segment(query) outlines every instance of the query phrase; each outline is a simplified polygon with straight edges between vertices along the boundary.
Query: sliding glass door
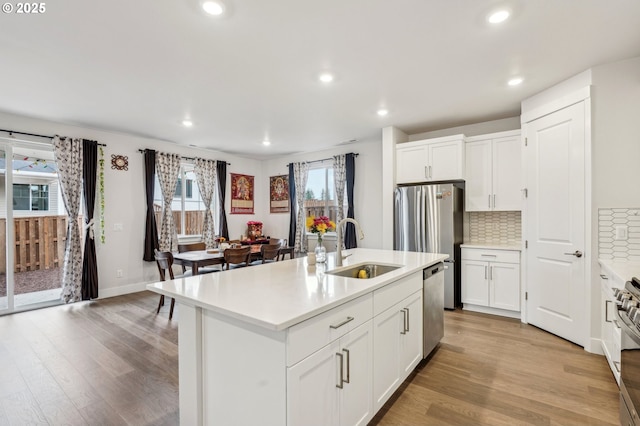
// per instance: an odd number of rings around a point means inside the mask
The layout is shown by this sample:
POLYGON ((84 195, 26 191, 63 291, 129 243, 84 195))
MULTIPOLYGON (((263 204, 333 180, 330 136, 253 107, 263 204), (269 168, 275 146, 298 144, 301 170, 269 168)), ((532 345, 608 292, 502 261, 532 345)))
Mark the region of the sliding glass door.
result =
POLYGON ((50 145, 7 140, 0 147, 0 313, 7 313, 35 308, 60 303, 61 277, 66 231, 66 216, 58 185, 57 170, 50 145))

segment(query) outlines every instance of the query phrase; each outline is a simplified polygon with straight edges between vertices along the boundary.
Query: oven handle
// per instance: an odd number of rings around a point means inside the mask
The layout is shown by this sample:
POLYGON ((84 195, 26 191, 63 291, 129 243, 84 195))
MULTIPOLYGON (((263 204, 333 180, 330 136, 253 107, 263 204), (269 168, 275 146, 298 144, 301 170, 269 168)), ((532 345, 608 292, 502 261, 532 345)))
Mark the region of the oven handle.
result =
POLYGON ((630 322, 630 320, 624 316, 620 314, 620 310, 616 308, 615 312, 616 316, 619 320, 617 325, 624 331, 625 331, 628 336, 631 337, 634 342, 638 345, 640 345, 640 332, 634 324, 630 322))

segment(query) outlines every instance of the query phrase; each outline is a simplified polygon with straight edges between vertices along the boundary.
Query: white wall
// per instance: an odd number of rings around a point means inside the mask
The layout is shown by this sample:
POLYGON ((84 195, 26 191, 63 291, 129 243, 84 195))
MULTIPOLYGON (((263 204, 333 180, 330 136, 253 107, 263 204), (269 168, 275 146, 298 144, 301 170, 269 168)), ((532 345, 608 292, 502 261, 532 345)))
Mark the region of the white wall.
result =
POLYGON ((627 60, 595 67, 591 70, 593 79, 592 100, 592 217, 591 229, 592 235, 591 253, 594 253, 592 264, 592 337, 600 337, 600 291, 599 266, 597 262, 598 245, 598 208, 637 208, 640 204, 640 179, 638 175, 640 160, 640 57, 627 60))
POLYGON ((459 134, 463 134, 466 136, 474 136, 512 130, 520 129, 520 116, 502 119, 465 125, 455 127, 432 131, 413 134, 409 136, 407 141, 415 141, 459 134))
POLYGON ((371 248, 382 248, 382 200, 381 196, 382 176, 382 160, 381 141, 369 141, 350 144, 316 152, 293 155, 263 162, 263 174, 265 178, 259 192, 264 194, 264 201, 259 205, 263 206, 261 215, 256 218, 264 223, 263 232, 267 235, 279 238, 288 238, 289 228, 289 213, 270 213, 268 196, 269 182, 269 176, 288 174, 288 162, 313 161, 351 152, 360 154, 355 161, 355 170, 354 205, 355 218, 360 224, 365 236, 364 240, 358 240, 358 247, 371 248))
MULTIPOLYGON (((146 209, 145 200, 143 155, 137 150, 147 148, 189 156, 195 156, 226 161, 232 164, 227 169, 229 173, 241 173, 255 176, 256 194, 256 213, 264 209, 261 205, 265 203, 264 177, 260 162, 223 153, 180 146, 170 142, 58 123, 4 113, 0 113, 0 128, 37 134, 52 135, 56 134, 96 140, 107 145, 104 149, 105 159, 105 218, 106 240, 104 245, 98 241, 96 245, 100 286, 99 293, 102 298, 144 289, 144 283, 159 280, 155 263, 142 261, 146 209), (126 155, 129 160, 129 171, 119 171, 110 169, 110 159, 112 154, 126 155), (123 231, 119 232, 113 230, 116 223, 122 224, 123 231), (116 269, 123 269, 123 278, 116 278, 116 269)), ((227 197, 226 208, 230 234, 234 236, 246 232, 246 221, 260 219, 260 215, 230 215, 230 177, 227 176, 227 197)))

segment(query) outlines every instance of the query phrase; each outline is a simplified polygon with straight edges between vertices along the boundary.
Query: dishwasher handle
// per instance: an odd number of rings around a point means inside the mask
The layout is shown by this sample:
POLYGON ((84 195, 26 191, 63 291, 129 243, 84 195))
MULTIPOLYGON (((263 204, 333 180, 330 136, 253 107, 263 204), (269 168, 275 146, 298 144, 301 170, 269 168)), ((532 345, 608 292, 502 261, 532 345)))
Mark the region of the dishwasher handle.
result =
POLYGON ((424 280, 428 279, 437 274, 443 272, 445 268, 444 263, 440 262, 439 262, 423 270, 423 280, 424 280))

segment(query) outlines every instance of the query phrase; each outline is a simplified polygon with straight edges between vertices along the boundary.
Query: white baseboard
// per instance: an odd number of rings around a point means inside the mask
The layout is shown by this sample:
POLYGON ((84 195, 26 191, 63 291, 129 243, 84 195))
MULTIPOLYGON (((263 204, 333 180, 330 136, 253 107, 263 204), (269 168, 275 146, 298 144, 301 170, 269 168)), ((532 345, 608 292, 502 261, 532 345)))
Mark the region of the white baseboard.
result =
POLYGON ((590 338, 588 345, 584 348, 587 352, 596 354, 601 355, 605 355, 602 347, 602 343, 601 339, 597 338, 590 338))
POLYGON ((143 283, 138 283, 122 286, 111 288, 103 289, 99 288, 99 299, 103 299, 133 293, 142 291, 146 290, 147 282, 141 282, 143 283))
POLYGON ((511 311, 500 309, 482 306, 464 303, 463 306, 463 310, 466 310, 483 313, 508 317, 517 319, 521 319, 521 313, 517 311, 511 311))

